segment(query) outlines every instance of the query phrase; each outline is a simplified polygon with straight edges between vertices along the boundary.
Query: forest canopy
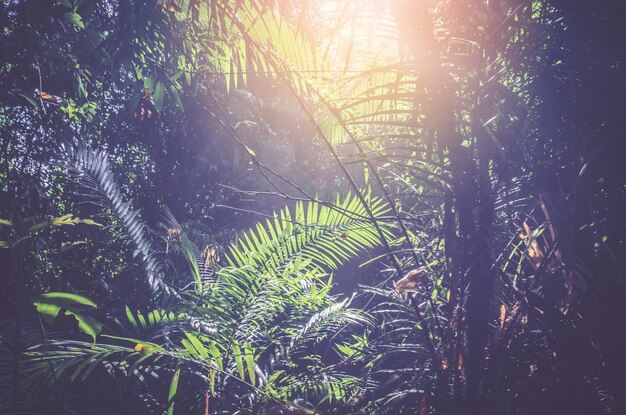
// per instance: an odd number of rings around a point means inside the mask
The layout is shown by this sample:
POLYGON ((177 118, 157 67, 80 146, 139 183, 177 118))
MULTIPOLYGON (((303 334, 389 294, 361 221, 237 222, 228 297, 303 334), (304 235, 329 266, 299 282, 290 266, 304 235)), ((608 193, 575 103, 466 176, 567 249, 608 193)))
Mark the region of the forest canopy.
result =
POLYGON ((626 88, 626 7, 621 1, 544 0, 2 0, 0 10, 0 414, 284 414, 436 414, 626 414, 626 170, 623 166, 626 88))

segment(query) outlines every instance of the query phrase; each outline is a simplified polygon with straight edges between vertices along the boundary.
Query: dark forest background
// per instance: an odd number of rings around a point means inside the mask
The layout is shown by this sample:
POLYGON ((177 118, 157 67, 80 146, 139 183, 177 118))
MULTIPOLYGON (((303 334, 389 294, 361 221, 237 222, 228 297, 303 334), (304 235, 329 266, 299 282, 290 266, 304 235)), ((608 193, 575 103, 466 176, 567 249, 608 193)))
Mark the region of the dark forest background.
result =
POLYGON ((626 180, 624 134, 626 130, 626 7, 621 1, 543 0, 111 0, 2 0, 0 11, 0 414, 70 414, 626 414, 626 180))

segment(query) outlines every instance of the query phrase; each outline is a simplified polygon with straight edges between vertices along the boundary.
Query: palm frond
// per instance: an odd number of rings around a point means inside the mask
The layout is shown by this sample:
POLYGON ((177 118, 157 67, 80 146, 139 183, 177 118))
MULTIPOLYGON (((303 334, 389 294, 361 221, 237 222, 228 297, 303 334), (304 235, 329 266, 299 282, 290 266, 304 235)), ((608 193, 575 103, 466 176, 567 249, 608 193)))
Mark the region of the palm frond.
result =
POLYGON ((367 325, 370 321, 367 315, 355 309, 348 308, 352 298, 348 298, 330 306, 311 316, 304 326, 291 338, 290 346, 294 353, 306 348, 309 343, 318 343, 326 338, 330 336, 337 336, 340 330, 350 324, 367 325))
MULTIPOLYGON (((368 219, 365 208, 358 198, 349 195, 342 200, 338 198, 333 207, 314 202, 305 203, 297 202, 293 216, 287 208, 277 213, 273 221, 267 219, 265 226, 258 224, 256 228, 243 234, 236 245, 232 247, 226 256, 228 262, 231 266, 241 268, 250 268, 258 272, 274 273, 280 268, 297 259, 310 261, 310 267, 335 268, 361 250, 377 246, 381 243, 373 224, 368 219)), ((380 199, 370 197, 369 202, 373 214, 377 217, 382 216, 390 210, 380 199)), ((387 236, 391 237, 390 227, 385 225, 384 230, 387 236)))
POLYGON ((75 181, 95 193, 92 200, 102 207, 109 209, 121 222, 127 234, 134 244, 141 258, 146 274, 149 285, 154 293, 174 293, 173 289, 164 281, 164 267, 159 258, 157 252, 147 234, 146 227, 141 220, 139 210, 133 209, 132 202, 125 199, 120 188, 116 182, 114 174, 110 166, 107 153, 103 150, 93 150, 81 144, 78 148, 69 150, 65 162, 71 176, 75 181))

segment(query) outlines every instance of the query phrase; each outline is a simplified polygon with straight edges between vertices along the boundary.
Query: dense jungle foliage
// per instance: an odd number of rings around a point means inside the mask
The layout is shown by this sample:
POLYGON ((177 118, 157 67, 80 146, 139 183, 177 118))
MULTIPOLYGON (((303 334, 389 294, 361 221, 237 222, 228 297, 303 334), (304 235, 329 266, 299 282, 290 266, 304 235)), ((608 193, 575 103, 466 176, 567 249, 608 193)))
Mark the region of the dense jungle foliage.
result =
POLYGON ((418 414, 626 414, 626 180, 624 134, 626 130, 626 6, 622 1, 548 0, 2 0, 0 10, 0 414, 120 414, 418 414))

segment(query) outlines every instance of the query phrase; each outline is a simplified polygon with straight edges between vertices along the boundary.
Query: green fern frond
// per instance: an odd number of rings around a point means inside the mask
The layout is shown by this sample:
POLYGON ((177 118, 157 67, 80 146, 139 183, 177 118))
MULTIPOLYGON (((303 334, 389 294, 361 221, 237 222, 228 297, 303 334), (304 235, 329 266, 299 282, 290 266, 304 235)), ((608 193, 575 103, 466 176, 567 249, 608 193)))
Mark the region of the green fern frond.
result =
POLYGON ((283 400, 291 400, 297 397, 311 401, 320 400, 335 404, 348 403, 351 398, 363 392, 364 388, 363 382, 358 378, 330 367, 313 373, 311 372, 297 375, 287 374, 283 371, 277 371, 270 377, 268 385, 264 388, 270 395, 283 400))
POLYGON ((340 302, 333 304, 310 317, 306 324, 291 338, 291 349, 295 352, 303 348, 308 344, 318 342, 332 335, 336 335, 344 327, 349 324, 354 324, 367 325, 371 322, 365 314, 355 309, 348 309, 348 307, 353 298, 347 298, 340 302))
MULTIPOLYGON (((273 221, 267 220, 265 226, 258 224, 256 228, 244 233, 226 256, 228 262, 232 267, 252 269, 256 272, 276 273, 278 269, 299 258, 310 260, 310 267, 317 267, 335 269, 344 262, 355 255, 361 250, 378 246, 381 242, 374 226, 367 218, 367 211, 358 198, 349 195, 344 199, 337 199, 332 207, 315 202, 297 203, 293 215, 287 208, 277 213, 273 221)), ((390 210, 381 199, 369 198, 370 210, 376 218, 382 216, 390 210)), ((387 236, 391 237, 390 227, 385 225, 383 229, 387 236)))
POLYGON ((164 281, 164 267, 157 255, 156 250, 147 235, 146 228, 140 218, 139 211, 132 208, 132 203, 126 200, 116 182, 114 174, 109 164, 108 155, 105 150, 93 150, 81 144, 77 149, 68 151, 66 166, 74 179, 80 184, 95 192, 95 202, 101 206, 110 209, 121 222, 128 235, 133 242, 141 257, 149 284, 154 293, 174 293, 173 289, 164 281))

